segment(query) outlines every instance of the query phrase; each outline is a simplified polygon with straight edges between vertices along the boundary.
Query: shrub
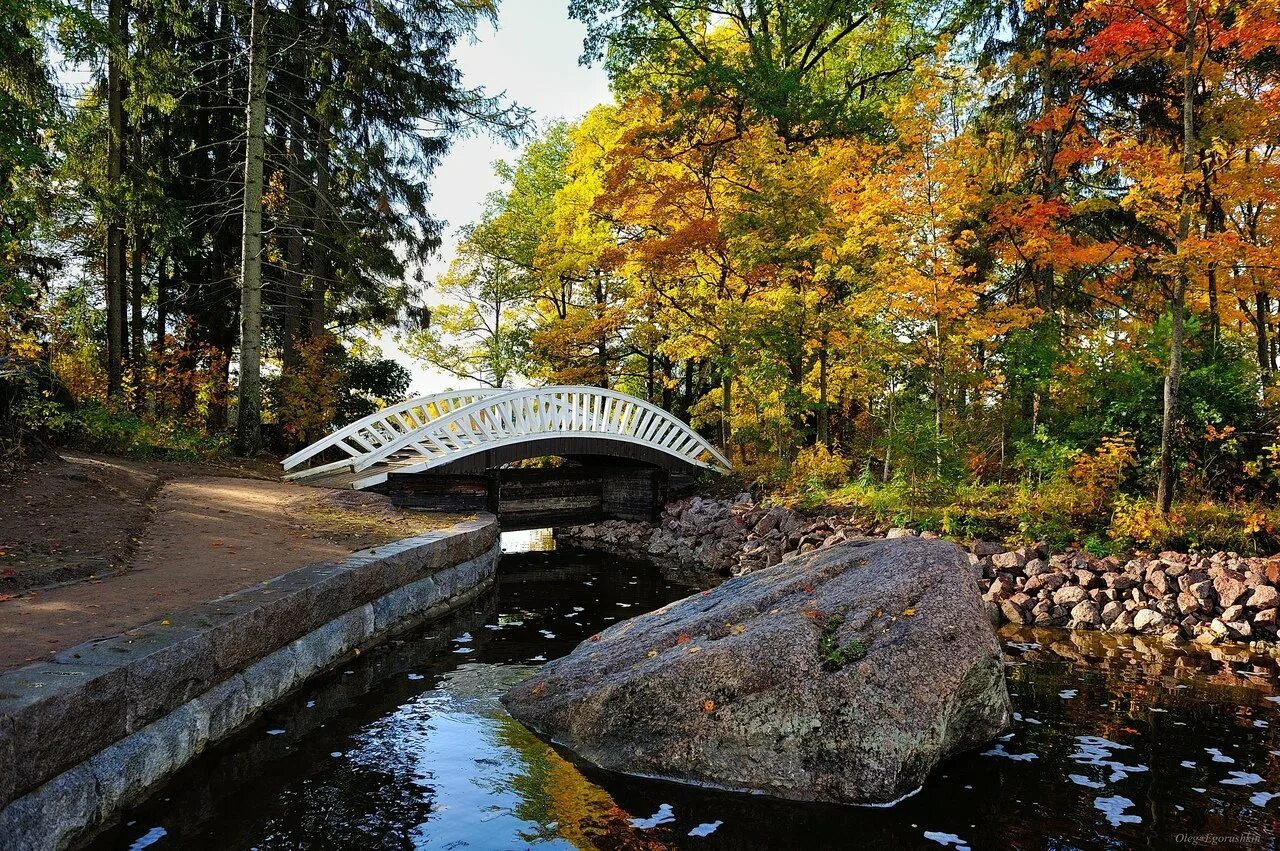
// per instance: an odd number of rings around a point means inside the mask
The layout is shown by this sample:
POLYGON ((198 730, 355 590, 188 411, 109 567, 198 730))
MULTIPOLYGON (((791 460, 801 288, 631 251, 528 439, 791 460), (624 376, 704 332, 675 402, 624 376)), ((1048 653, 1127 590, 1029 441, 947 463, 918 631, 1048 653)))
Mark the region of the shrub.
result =
POLYGON ((126 411, 117 410, 107 405, 85 405, 73 410, 49 399, 38 399, 28 403, 20 413, 25 426, 59 445, 93 451, 164 460, 187 461, 211 460, 230 454, 230 441, 226 436, 207 436, 197 430, 171 420, 146 420, 126 411))
POLYGON ((1150 550, 1183 549, 1194 551, 1232 551, 1249 554, 1275 551, 1277 541, 1275 532, 1280 526, 1280 519, 1273 510, 1258 506, 1227 506, 1207 499, 1177 503, 1168 515, 1162 514, 1152 501, 1121 497, 1116 502, 1114 515, 1108 533, 1118 547, 1150 550))
POLYGON ((795 492, 814 491, 837 487, 846 483, 851 466, 850 462, 837 452, 831 452, 823 443, 800 450, 791 465, 788 476, 787 486, 795 492))

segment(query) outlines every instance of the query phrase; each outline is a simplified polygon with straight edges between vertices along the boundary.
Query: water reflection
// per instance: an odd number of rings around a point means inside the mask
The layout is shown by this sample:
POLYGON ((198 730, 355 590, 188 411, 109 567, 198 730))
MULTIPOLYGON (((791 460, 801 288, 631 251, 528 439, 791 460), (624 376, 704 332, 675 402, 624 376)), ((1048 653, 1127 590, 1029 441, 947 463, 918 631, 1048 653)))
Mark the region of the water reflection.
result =
POLYGON ((1271 663, 1237 654, 1195 655, 1091 633, 1002 631, 1017 718, 1011 734, 982 753, 964 754, 941 766, 921 793, 888 810, 800 804, 614 775, 584 765, 537 738, 506 714, 496 699, 509 684, 616 620, 662 605, 707 584, 707 578, 591 553, 565 551, 505 556, 496 593, 481 604, 366 653, 183 772, 94 847, 121 849, 146 836, 159 848, 205 849, 434 848, 724 849, 899 848, 1165 848, 1185 833, 1237 837, 1248 847, 1274 847, 1280 791, 1280 704, 1271 663))
POLYGON ((504 554, 509 554, 531 552, 550 552, 556 550, 556 543, 552 528, 539 529, 505 532, 501 533, 500 540, 501 549, 504 554))

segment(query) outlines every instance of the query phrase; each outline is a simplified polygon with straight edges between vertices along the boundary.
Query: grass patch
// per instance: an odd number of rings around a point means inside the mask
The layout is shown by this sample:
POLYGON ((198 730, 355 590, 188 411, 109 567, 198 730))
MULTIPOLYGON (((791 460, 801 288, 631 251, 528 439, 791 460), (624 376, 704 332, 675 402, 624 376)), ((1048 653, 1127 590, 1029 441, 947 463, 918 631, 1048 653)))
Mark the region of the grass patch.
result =
POLYGON ((855 638, 841 647, 838 638, 838 631, 844 621, 843 615, 832 614, 823 625, 819 643, 819 653, 822 659, 823 670, 833 672, 861 659, 867 654, 869 648, 865 643, 855 638))
POLYGON ((321 504, 308 506, 299 511, 300 519, 309 531, 335 543, 349 546, 354 550, 378 547, 395 541, 448 527, 464 520, 473 519, 474 515, 426 512, 398 512, 372 511, 321 504))

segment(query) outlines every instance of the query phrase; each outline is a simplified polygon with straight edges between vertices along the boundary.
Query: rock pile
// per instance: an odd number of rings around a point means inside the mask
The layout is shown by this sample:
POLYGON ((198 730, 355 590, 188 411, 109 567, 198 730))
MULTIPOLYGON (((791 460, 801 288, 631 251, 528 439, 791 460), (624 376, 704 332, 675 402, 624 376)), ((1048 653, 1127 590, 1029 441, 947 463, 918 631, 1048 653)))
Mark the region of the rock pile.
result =
POLYGON ((993 620, 1028 625, 1104 630, 1119 634, 1132 633, 1158 635, 1171 640, 1186 639, 1208 644, 1224 640, 1246 641, 1275 639, 1280 594, 1275 585, 1280 576, 1280 561, 1241 558, 1238 554, 1221 552, 1206 556, 1169 552, 1124 561, 1114 556, 1097 560, 1077 551, 1049 555, 1043 545, 987 555, 970 554, 975 569, 983 572, 979 582, 993 620))
POLYGON ((833 546, 846 540, 873 535, 876 530, 851 519, 831 517, 807 518, 783 506, 760 507, 745 493, 731 500, 690 497, 668 503, 657 523, 610 520, 590 525, 557 530, 558 538, 578 546, 643 557, 663 557, 682 564, 702 566, 739 576, 780 563, 785 556, 833 546))
MULTIPOLYGON (((1008 551, 998 543, 979 541, 968 546, 969 566, 977 579, 993 623, 1103 630, 1116 634, 1141 634, 1213 645, 1222 641, 1275 642, 1280 604, 1280 559, 1248 558, 1225 552, 1203 555, 1168 552, 1125 560, 1114 556, 1098 558, 1074 549, 1052 554, 1044 544, 1008 551)), ((661 558, 740 575, 771 566, 794 554, 824 549, 845 541, 867 536, 904 537, 917 535, 911 530, 870 526, 853 518, 830 516, 808 517, 781 506, 759 506, 745 493, 732 500, 691 497, 668 503, 656 524, 612 521, 557 531, 568 544, 649 558, 661 558)))

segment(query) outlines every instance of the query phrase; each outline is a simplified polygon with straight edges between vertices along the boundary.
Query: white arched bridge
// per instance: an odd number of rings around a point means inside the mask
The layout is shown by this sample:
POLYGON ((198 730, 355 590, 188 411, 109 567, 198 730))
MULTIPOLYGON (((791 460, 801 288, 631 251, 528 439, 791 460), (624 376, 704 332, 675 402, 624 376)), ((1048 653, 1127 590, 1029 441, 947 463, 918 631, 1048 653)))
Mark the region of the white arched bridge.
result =
POLYGON ((729 459, 685 423, 660 408, 627 394, 589 386, 559 386, 533 389, 511 390, 486 388, 444 392, 408 400, 339 429, 282 461, 286 479, 319 486, 386 490, 398 504, 418 507, 477 508, 482 489, 486 506, 502 515, 501 507, 546 515, 549 506, 562 515, 588 508, 579 497, 600 485, 602 516, 627 516, 627 510, 610 510, 609 492, 631 491, 630 503, 643 506, 647 516, 665 495, 670 475, 730 470, 729 459), (503 469, 512 462, 555 455, 579 463, 561 471, 503 469))

